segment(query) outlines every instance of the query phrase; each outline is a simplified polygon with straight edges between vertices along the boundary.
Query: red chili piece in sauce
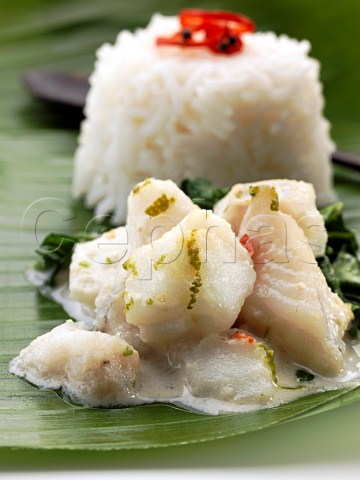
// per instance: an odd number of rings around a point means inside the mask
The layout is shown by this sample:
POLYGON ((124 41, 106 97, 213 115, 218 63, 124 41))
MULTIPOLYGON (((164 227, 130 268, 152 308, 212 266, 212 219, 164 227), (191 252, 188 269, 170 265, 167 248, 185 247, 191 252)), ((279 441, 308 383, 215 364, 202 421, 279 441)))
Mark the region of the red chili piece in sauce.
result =
POLYGON ((241 245, 243 245, 249 253, 251 257, 254 255, 254 247, 251 239, 247 233, 246 233, 240 238, 239 242, 240 240, 241 245))
POLYGON ((244 333, 238 331, 233 334, 232 334, 230 338, 233 339, 240 340, 238 339, 246 340, 246 343, 252 344, 255 340, 253 337, 244 333))
POLYGON ((188 9, 180 11, 179 18, 181 26, 180 31, 169 37, 157 37, 156 44, 160 46, 169 45, 174 45, 184 47, 205 47, 218 54, 224 54, 229 55, 240 51, 242 47, 243 43, 241 38, 242 34, 255 31, 255 23, 251 20, 243 15, 224 11, 209 11, 198 9, 188 9))

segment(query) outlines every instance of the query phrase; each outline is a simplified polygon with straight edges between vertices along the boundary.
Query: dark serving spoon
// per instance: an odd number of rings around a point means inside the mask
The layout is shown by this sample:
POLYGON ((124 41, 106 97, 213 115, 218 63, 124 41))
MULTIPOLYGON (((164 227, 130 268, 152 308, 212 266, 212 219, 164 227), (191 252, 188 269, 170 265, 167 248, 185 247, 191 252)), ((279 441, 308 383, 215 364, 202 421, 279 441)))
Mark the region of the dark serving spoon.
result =
MULTIPOLYGON (((84 76, 69 73, 46 70, 31 70, 24 73, 22 77, 23 85, 32 96, 56 108, 57 107, 66 107, 78 112, 80 118, 85 104, 87 94, 90 87, 88 78, 84 76)), ((332 155, 332 162, 338 164, 360 170, 360 155, 341 151, 335 151, 332 155)))
POLYGON ((50 104, 75 108, 82 110, 85 104, 86 97, 90 87, 88 79, 84 76, 62 72, 43 70, 31 70, 24 73, 22 77, 22 82, 27 91, 36 98, 50 104))

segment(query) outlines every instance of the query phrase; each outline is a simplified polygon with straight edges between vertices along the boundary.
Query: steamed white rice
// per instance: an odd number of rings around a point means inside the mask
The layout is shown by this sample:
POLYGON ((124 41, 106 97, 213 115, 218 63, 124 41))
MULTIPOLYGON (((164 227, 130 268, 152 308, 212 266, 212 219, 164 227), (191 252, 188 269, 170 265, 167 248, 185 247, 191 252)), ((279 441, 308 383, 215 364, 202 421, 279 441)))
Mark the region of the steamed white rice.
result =
POLYGON ((302 179, 315 185, 319 204, 325 204, 333 199, 329 156, 335 147, 329 136, 329 123, 323 116, 324 101, 319 76, 319 62, 307 56, 311 46, 308 41, 298 41, 269 32, 243 35, 244 47, 241 53, 229 56, 214 54, 203 48, 156 47, 155 40, 157 36, 171 35, 179 29, 178 18, 154 15, 148 27, 132 33, 125 31, 120 33, 114 45, 105 44, 98 50, 95 70, 91 77, 91 87, 87 100, 75 165, 73 192, 75 197, 85 196, 88 205, 96 208, 96 214, 114 213, 114 222, 124 221, 126 213, 126 199, 133 185, 146 177, 169 178, 177 182, 188 176, 205 176, 219 186, 272 178, 302 179))

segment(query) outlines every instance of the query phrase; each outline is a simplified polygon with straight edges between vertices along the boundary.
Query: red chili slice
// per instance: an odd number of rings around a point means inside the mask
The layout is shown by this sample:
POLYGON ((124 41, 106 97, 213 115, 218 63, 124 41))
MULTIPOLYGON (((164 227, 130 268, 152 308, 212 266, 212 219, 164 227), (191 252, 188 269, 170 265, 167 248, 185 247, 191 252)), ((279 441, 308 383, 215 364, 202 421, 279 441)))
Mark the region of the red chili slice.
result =
POLYGON ((239 242, 240 240, 241 245, 243 245, 249 253, 251 257, 254 255, 254 247, 251 239, 247 233, 246 233, 240 238, 239 242))
POLYGON ((256 340, 251 336, 242 332, 236 331, 236 332, 232 334, 230 338, 236 340, 246 340, 246 343, 252 343, 256 340))
POLYGON ((208 11, 197 9, 188 9, 180 12, 179 18, 182 29, 169 37, 158 37, 156 41, 157 45, 174 45, 184 47, 206 47, 215 53, 230 55, 241 50, 243 44, 240 37, 243 33, 255 31, 255 24, 250 19, 242 15, 230 12, 222 11, 208 11))
POLYGON ((197 9, 189 9, 185 10, 182 10, 179 15, 179 19, 182 26, 192 29, 197 29, 206 28, 206 25, 214 24, 222 28, 229 28, 235 35, 235 33, 239 34, 247 32, 251 32, 255 30, 255 23, 250 19, 241 14, 224 11, 209 11, 197 9))

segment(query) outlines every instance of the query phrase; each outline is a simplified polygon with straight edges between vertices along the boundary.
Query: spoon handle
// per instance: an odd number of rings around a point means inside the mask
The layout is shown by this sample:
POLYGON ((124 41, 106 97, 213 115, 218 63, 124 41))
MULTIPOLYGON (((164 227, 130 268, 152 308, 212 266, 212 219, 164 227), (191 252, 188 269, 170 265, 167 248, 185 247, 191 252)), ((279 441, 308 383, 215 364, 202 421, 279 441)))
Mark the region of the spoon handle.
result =
POLYGON ((350 167, 357 170, 360 170, 360 155, 359 155, 352 153, 341 151, 335 151, 332 155, 332 162, 335 164, 339 164, 345 166, 350 167))
POLYGON ((83 109, 88 91, 90 87, 88 79, 84 76, 69 73, 46 70, 31 70, 24 73, 22 77, 22 82, 26 90, 33 96, 38 99, 51 104, 76 108, 83 109))

